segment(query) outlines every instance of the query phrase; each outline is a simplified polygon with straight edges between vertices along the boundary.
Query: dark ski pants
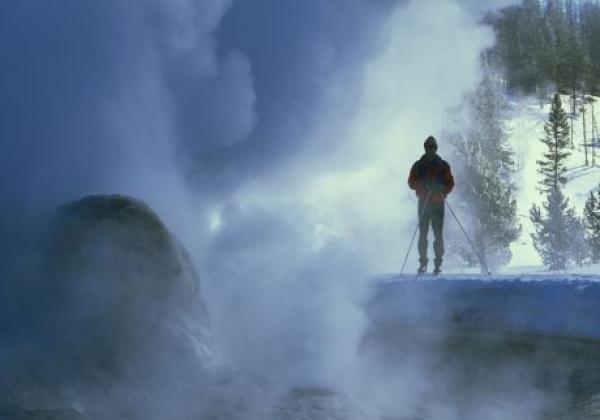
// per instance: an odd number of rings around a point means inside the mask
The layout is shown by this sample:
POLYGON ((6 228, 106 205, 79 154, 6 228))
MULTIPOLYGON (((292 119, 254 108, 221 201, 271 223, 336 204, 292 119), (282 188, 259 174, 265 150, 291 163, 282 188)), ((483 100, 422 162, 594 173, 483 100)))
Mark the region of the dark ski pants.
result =
POLYGON ((431 224, 434 236, 434 240, 433 247, 435 255, 435 265, 441 265, 444 254, 443 226, 445 211, 445 202, 435 203, 429 202, 425 207, 425 200, 419 199, 418 212, 420 218, 419 223, 419 233, 418 248, 420 263, 426 265, 428 261, 427 254, 429 225, 431 224))

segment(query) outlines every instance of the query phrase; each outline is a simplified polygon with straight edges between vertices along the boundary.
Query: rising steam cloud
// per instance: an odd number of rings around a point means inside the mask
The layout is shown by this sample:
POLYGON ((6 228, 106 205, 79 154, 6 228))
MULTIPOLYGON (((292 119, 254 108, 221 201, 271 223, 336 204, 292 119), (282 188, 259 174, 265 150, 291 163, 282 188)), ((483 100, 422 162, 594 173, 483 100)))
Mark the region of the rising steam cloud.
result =
POLYGON ((204 279, 203 290, 214 328, 215 351, 249 376, 284 386, 316 383, 352 389, 355 358, 366 320, 360 310, 367 273, 397 270, 414 220, 414 202, 404 183, 410 163, 419 156, 424 138, 445 128, 447 110, 459 104, 480 79, 479 54, 494 43, 492 30, 480 24, 482 13, 515 2, 443 0, 416 1, 148 0, 85 2, 78 0, 24 0, 0 3, 0 49, 4 58, 0 80, 0 237, 12 239, 0 243, 0 281, 28 264, 16 256, 33 250, 37 235, 57 205, 90 193, 123 193, 146 200, 189 249, 204 279))
MULTIPOLYGON (((477 24, 483 10, 506 5, 507 1, 487 2, 456 1, 410 2, 405 1, 283 2, 264 0, 254 3, 210 0, 108 2, 89 6, 73 0, 64 0, 55 4, 35 0, 2 4, 1 47, 6 57, 1 80, 2 189, 4 222, 36 216, 35 211, 90 192, 123 192, 141 196, 168 213, 162 198, 190 192, 221 204, 252 183, 289 187, 283 184, 302 176, 301 184, 308 186, 319 176, 343 170, 350 178, 381 163, 375 159, 388 153, 384 143, 391 137, 411 155, 418 153, 418 145, 425 133, 434 133, 442 127, 444 112, 478 81, 478 54, 493 41, 490 30, 477 24)), ((393 178, 398 195, 402 195, 406 159, 395 152, 399 176, 393 178)))

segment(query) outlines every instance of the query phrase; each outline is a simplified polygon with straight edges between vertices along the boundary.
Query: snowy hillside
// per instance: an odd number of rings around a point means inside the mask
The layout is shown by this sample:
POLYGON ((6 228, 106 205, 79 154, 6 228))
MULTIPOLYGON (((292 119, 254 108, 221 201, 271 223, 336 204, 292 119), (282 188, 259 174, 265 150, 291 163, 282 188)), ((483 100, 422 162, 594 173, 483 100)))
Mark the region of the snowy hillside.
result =
MULTIPOLYGON (((544 136, 544 126, 550 110, 550 102, 542 104, 539 99, 530 97, 511 100, 508 125, 510 130, 510 137, 515 154, 517 172, 516 181, 520 189, 517 193, 519 212, 523 226, 523 235, 512 247, 513 258, 507 270, 543 271, 540 258, 534 249, 531 239, 533 227, 528 215, 532 204, 540 204, 545 200, 537 189, 541 178, 536 161, 539 160, 547 147, 539 140, 544 136)), ((575 147, 567 161, 568 171, 568 182, 565 188, 565 193, 580 216, 589 192, 597 188, 600 181, 600 150, 596 151, 596 167, 591 167, 591 149, 588 149, 590 166, 585 167, 585 153, 583 145, 583 116, 579 111, 573 120, 573 137, 575 147)), ((592 135, 592 125, 591 110, 589 106, 586 115, 586 133, 588 142, 592 135)), ((592 274, 600 272, 600 266, 584 267, 573 267, 572 271, 592 274)), ((566 111, 570 112, 569 96, 562 96, 563 106, 566 111)), ((595 102, 596 117, 600 123, 600 102, 595 102)))

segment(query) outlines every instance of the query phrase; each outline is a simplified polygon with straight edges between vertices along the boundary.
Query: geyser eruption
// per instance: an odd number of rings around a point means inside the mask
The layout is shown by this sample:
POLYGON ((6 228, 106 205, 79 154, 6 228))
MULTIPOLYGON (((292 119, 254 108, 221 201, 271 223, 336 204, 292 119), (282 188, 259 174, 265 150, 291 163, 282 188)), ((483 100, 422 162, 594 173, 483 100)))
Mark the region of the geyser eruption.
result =
POLYGON ((186 250, 145 203, 126 196, 101 195, 87 197, 60 207, 36 260, 36 270, 18 277, 4 295, 3 351, 0 355, 0 367, 4 373, 0 381, 0 414, 9 418, 45 419, 188 419, 357 419, 364 418, 364 411, 355 402, 333 390, 316 387, 295 387, 259 385, 234 366, 225 364, 212 350, 211 328, 200 287, 200 278, 186 250))
MULTIPOLYGON (((0 80, 0 172, 0 237, 11 239, 0 243, 1 334, 1 415, 103 419, 310 419, 379 420, 383 414, 409 415, 436 389, 417 364, 406 371, 360 354, 369 325, 363 309, 369 297, 364 273, 398 270, 399 250, 404 249, 415 219, 412 197, 404 186, 407 172, 425 137, 446 127, 446 109, 460 105, 465 93, 478 84, 480 53, 493 44, 493 31, 480 24, 481 13, 510 1, 403 1, 157 0, 107 1, 93 5, 75 0, 27 0, 0 4, 0 49, 8 54, 0 80), (42 241, 39 232, 56 206, 86 194, 125 194, 143 199, 154 209, 125 196, 93 196, 64 206, 50 236, 42 241), (202 290, 194 267, 202 274, 202 290)), ((460 418, 450 400, 438 407, 447 418, 460 418)), ((530 418, 531 409, 513 408, 510 418, 530 418)), ((414 349, 428 366, 428 352, 414 349)), ((476 400, 473 413, 488 413, 476 400)))

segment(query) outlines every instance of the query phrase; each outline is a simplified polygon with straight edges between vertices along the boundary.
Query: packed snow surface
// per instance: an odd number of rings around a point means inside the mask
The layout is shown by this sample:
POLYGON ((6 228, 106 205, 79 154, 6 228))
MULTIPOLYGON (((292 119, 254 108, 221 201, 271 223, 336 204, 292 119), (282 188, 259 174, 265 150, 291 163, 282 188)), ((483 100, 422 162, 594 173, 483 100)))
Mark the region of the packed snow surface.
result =
POLYGON ((600 275, 576 275, 570 274, 510 276, 506 275, 484 276, 463 274, 438 277, 388 276, 379 279, 374 289, 374 296, 371 303, 371 320, 377 324, 399 324, 431 327, 483 329, 489 331, 548 335, 568 338, 600 340, 600 275))

